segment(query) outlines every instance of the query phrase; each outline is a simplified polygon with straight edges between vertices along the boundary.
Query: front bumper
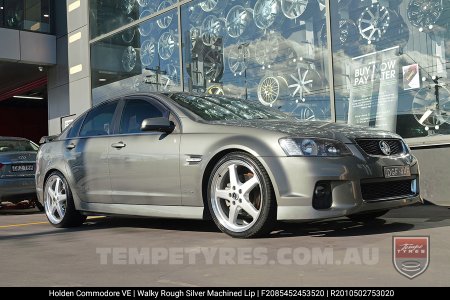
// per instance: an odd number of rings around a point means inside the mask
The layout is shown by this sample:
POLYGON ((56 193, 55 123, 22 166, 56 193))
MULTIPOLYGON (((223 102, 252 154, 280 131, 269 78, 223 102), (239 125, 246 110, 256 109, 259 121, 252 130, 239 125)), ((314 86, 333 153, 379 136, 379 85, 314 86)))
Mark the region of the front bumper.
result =
POLYGON ((271 173, 271 177, 275 187, 278 207, 277 216, 278 220, 314 220, 341 217, 364 212, 380 210, 387 210, 421 202, 419 184, 419 168, 417 160, 411 155, 407 155, 392 157, 376 157, 362 154, 354 145, 347 145, 353 153, 353 156, 339 157, 262 157, 267 168, 271 173), (388 182, 397 180, 415 180, 415 187, 416 193, 410 195, 367 201, 363 199, 361 189, 361 182, 388 182), (327 209, 313 209, 313 196, 317 182, 327 182, 331 185, 332 203, 331 207, 327 209), (391 166, 404 166, 409 165, 411 169, 411 177, 388 179, 384 177, 384 167, 391 166))
POLYGON ((36 199, 36 192, 34 176, 30 178, 14 178, 0 179, 0 201, 4 201, 17 202, 24 200, 31 200, 36 199))

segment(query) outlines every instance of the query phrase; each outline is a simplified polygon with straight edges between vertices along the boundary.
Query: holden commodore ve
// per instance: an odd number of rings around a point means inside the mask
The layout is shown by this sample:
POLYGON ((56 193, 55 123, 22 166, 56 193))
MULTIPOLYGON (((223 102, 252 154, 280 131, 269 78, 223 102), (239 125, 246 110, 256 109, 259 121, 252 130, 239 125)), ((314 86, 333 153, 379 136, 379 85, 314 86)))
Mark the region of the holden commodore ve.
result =
POLYGON ((218 95, 199 95, 183 93, 164 94, 150 93, 127 96, 107 101, 91 109, 79 117, 61 134, 41 146, 37 158, 36 182, 39 201, 44 205, 49 222, 57 227, 80 226, 89 214, 96 214, 198 219, 212 218, 220 230, 234 237, 249 238, 269 233, 277 220, 308 221, 347 216, 356 220, 369 220, 379 217, 391 209, 420 202, 418 163, 401 137, 393 133, 361 127, 322 122, 303 122, 254 101, 246 101, 218 95))

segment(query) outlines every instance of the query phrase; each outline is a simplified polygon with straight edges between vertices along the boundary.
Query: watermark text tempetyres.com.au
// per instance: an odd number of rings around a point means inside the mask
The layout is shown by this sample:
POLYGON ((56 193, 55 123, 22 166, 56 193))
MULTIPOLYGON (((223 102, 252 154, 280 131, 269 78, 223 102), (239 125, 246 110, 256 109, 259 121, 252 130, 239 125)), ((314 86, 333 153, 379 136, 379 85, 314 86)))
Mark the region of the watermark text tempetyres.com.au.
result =
POLYGON ((330 247, 320 248, 309 248, 305 247, 287 248, 281 248, 274 250, 262 247, 246 248, 208 247, 190 248, 97 248, 96 251, 101 265, 156 265, 160 264, 179 265, 193 265, 197 264, 218 265, 328 265, 376 265, 379 261, 379 248, 348 248, 336 250, 330 247))

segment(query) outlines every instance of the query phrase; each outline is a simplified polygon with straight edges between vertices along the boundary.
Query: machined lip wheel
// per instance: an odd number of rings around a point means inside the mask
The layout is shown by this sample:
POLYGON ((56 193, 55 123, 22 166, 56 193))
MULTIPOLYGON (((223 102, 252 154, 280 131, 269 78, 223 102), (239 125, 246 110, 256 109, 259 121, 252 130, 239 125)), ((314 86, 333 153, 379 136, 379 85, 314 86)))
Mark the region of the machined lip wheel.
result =
POLYGON ((248 230, 256 223, 260 215, 264 200, 262 190, 261 179, 250 164, 242 160, 230 160, 221 165, 217 170, 213 177, 210 191, 212 208, 217 219, 223 227, 233 232, 240 233, 248 230))
POLYGON ((67 189, 66 185, 62 179, 56 175, 52 175, 48 180, 44 196, 44 206, 46 214, 50 222, 54 224, 58 224, 61 223, 65 215, 67 206, 67 189))

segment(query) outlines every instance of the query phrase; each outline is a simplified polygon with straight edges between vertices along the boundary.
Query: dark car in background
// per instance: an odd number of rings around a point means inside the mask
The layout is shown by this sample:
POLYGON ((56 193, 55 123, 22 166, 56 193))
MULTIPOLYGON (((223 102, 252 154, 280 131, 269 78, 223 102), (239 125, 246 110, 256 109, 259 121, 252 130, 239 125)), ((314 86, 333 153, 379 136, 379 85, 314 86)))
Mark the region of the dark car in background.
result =
POLYGON ((24 138, 10 137, 0 137, 0 202, 8 202, 17 203, 24 200, 36 200, 36 191, 34 178, 35 174, 36 157, 39 146, 31 141, 24 138))

